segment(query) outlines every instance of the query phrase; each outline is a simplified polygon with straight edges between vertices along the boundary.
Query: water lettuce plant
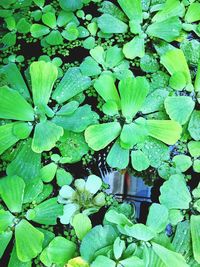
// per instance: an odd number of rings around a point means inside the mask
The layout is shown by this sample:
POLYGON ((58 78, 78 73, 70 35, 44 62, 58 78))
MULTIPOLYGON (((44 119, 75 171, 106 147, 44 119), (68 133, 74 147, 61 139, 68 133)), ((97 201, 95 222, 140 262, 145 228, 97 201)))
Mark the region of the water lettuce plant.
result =
POLYGON ((56 1, 38 0, 0 0, 0 48, 1 52, 0 67, 0 266, 16 267, 117 267, 174 267, 200 267, 200 261, 200 104, 200 0, 60 0, 56 1), (140 190, 141 184, 143 188, 148 185, 152 186, 145 198, 146 190, 140 190))

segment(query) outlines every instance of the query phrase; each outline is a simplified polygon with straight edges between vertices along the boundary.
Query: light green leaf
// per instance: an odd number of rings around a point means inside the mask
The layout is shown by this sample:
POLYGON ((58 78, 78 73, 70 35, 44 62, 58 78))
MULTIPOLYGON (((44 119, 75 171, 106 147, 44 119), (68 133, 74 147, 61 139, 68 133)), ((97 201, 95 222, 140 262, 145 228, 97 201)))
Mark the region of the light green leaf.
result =
POLYGON ((49 27, 53 29, 54 28, 57 26, 55 13, 51 12, 47 12, 43 14, 42 17, 42 22, 49 27))
POLYGON ((188 170, 192 165, 192 161, 190 157, 186 155, 177 155, 175 156, 174 156, 172 161, 175 163, 176 168, 180 170, 182 172, 184 172, 188 170))
POLYGON ((62 32, 62 36, 66 39, 70 41, 76 40, 78 37, 82 37, 78 35, 80 35, 79 30, 77 27, 77 25, 72 22, 73 23, 69 23, 66 27, 64 31, 62 32))
POLYGON ((200 264, 200 227, 199 229, 200 221, 200 215, 192 215, 190 220, 191 228, 192 244, 194 257, 196 261, 200 264))
POLYGON ((154 251, 161 259, 166 266, 167 267, 175 266, 184 267, 189 267, 182 255, 178 253, 172 251, 156 243, 152 242, 152 246, 154 251))
POLYGON ((39 175, 42 180, 42 181, 47 183, 52 181, 55 176, 57 169, 57 165, 53 162, 50 163, 46 165, 41 168, 40 173, 39 175))
POLYGON ((31 80, 32 86, 33 100, 35 105, 38 106, 42 105, 43 106, 47 105, 49 100, 54 83, 57 79, 58 71, 56 66, 50 62, 39 61, 31 64, 30 69, 31 80))
POLYGON ((133 237, 138 240, 144 241, 148 241, 154 238, 156 234, 155 233, 151 228, 143 224, 139 223, 138 223, 131 226, 125 226, 124 229, 126 233, 126 235, 133 237))
POLYGON ((97 20, 98 26, 104 34, 105 33, 123 33, 127 32, 128 28, 127 24, 126 24, 120 20, 113 16, 109 14, 102 14, 97 20))
POLYGON ((138 77, 136 78, 126 78, 120 81, 119 86, 119 90, 121 99, 121 103, 122 113, 123 115, 129 123, 131 122, 133 118, 140 109, 141 108, 148 93, 149 89, 149 84, 145 77, 138 77))
POLYGON ((171 119, 178 122, 182 125, 184 124, 188 121, 191 114, 194 108, 195 104, 191 97, 187 96, 170 96, 166 98, 164 103, 166 111, 170 118, 171 119))
POLYGON ((14 32, 9 32, 5 34, 1 40, 1 41, 4 45, 8 47, 13 46, 16 44, 16 33, 14 32))
POLYGON ((91 106, 87 104, 85 105, 80 107, 73 113, 67 116, 55 116, 52 120, 56 125, 60 126, 64 129, 68 131, 72 131, 78 133, 80 133, 84 131, 88 126, 92 124, 96 124, 98 121, 99 116, 94 112, 91 110, 91 106))
POLYGON ((88 262, 91 263, 95 258, 95 253, 97 253, 100 249, 113 245, 114 241, 117 237, 118 235, 117 233, 112 226, 108 225, 107 225, 103 227, 100 225, 98 225, 91 229, 88 233, 83 239, 80 248, 80 253, 83 258, 84 259, 88 262), (91 245, 92 243, 92 247, 91 245))
POLYGON ((21 177, 27 182, 31 179, 32 179, 38 176, 41 164, 41 154, 36 153, 32 151, 31 147, 32 139, 28 139, 28 141, 24 144, 22 144, 16 156, 12 161, 7 167, 6 171, 7 175, 11 176, 13 175, 17 175, 21 177))
POLYGON ((33 121, 34 119, 34 111, 30 104, 15 90, 11 89, 6 86, 4 86, 0 88, 0 118, 5 119, 9 119, 27 121, 33 121))
POLYGON ((125 242, 125 241, 120 239, 120 237, 117 237, 113 245, 113 250, 116 261, 117 260, 121 257, 126 247, 125 242))
POLYGON ((6 77, 6 81, 8 82, 12 89, 14 89, 20 93, 25 99, 29 99, 30 98, 30 94, 26 84, 19 70, 16 65, 17 64, 11 63, 10 63, 7 65, 2 67, 1 70, 5 76, 6 77))
POLYGON ((15 175, 16 176, 7 176, 1 179, 0 182, 0 194, 3 200, 8 208, 11 212, 21 212, 24 193, 25 184, 22 178, 19 177, 15 175))
POLYGON ((18 259, 16 250, 16 246, 14 244, 14 247, 13 247, 9 262, 8 267, 31 267, 32 265, 32 261, 23 262, 18 259))
POLYGON ((109 101, 115 101, 118 106, 119 109, 120 107, 120 99, 116 88, 115 83, 113 76, 107 74, 103 74, 95 81, 94 86, 94 87, 98 93, 106 102, 109 101))
POLYGON ((195 110, 192 114, 191 118, 189 122, 188 129, 190 134, 193 139, 197 141, 200 140, 200 112, 199 110, 195 110))
POLYGON ((40 224, 49 225, 56 225, 58 216, 62 215, 63 213, 63 206, 57 203, 57 198, 55 197, 47 200, 38 205, 33 209, 27 211, 26 218, 29 220, 31 220, 40 224))
POLYGON ((78 212, 80 208, 78 204, 68 203, 70 204, 65 205, 63 210, 63 214, 64 215, 60 216, 60 222, 63 224, 69 224, 72 220, 72 219, 77 212, 78 212))
POLYGON ((74 113, 77 109, 79 105, 80 104, 76 101, 71 101, 61 107, 60 110, 57 111, 56 114, 57 115, 61 116, 70 115, 74 113))
MULTIPOLYGON (((145 266, 143 260, 136 256, 131 256, 131 257, 124 259, 119 262, 122 266, 127 267, 137 266, 138 267, 143 267, 145 266)), ((156 267, 155 265, 154 267, 156 267)), ((160 265, 159 267, 161 267, 160 265)))
POLYGON ((62 186, 66 185, 70 185, 72 183, 73 179, 73 177, 70 172, 68 172, 61 168, 58 168, 57 172, 56 173, 56 179, 58 186, 62 187, 62 186))
POLYGON ((0 258, 3 256, 4 252, 6 249, 12 237, 12 231, 8 231, 10 232, 6 232, 0 233, 0 258))
POLYGON ((8 227, 12 227, 14 225, 14 221, 15 217, 8 211, 1 209, 0 210, 0 233, 6 231, 8 227))
POLYGON ((84 214, 80 213, 75 215, 72 221, 72 226, 74 227, 76 234, 80 241, 81 240, 82 240, 87 233, 92 229, 92 225, 90 220, 89 217, 84 214))
POLYGON ((126 58, 131 59, 133 59, 137 57, 141 58, 145 55, 144 38, 142 38, 139 36, 135 36, 132 40, 126 43, 123 47, 123 52, 126 58))
POLYGON ((149 213, 147 219, 146 225, 153 229, 156 233, 159 233, 163 231, 166 227, 168 223, 168 210, 165 206, 155 203, 153 203, 150 208, 149 213))
POLYGON ((71 259, 75 256, 76 248, 76 247, 75 243, 64 238, 65 237, 57 236, 59 237, 55 237, 50 243, 46 249, 46 251, 49 261, 50 259, 51 264, 55 264, 59 266, 63 266, 71 259))
POLYGON ((120 146, 119 141, 120 140, 117 140, 110 150, 106 159, 107 162, 109 166, 113 168, 124 169, 128 166, 129 160, 129 149, 125 149, 120 146))
POLYGON ((105 54, 105 66, 109 68, 113 68, 118 65, 120 64, 120 63, 124 58, 124 56, 122 52, 122 49, 116 46, 113 46, 108 48, 105 54))
POLYGON ((136 1, 128 0, 119 0, 117 1, 123 10, 126 15, 127 15, 130 20, 134 19, 140 22, 142 22, 143 18, 142 9, 142 5, 141 0, 134 0, 136 1))
POLYGON ((16 249, 18 258, 23 262, 26 262, 36 257, 42 250, 42 246, 44 238, 44 234, 38 230, 25 220, 21 220, 19 224, 16 225, 15 229, 16 249))
POLYGON ((104 148, 110 143, 117 137, 119 136, 121 129, 121 127, 119 123, 117 122, 112 122, 108 123, 100 124, 90 126, 86 129, 85 134, 85 139, 89 146, 90 147, 96 151, 98 151, 104 148), (112 132, 111 130, 112 128, 112 132))
POLYGON ((102 65, 105 63, 105 55, 104 48, 100 46, 98 46, 94 47, 94 48, 89 51, 91 52, 89 52, 93 59, 98 63, 102 65))
POLYGON ((34 38, 38 38, 43 36, 49 33, 50 31, 50 29, 46 26, 39 24, 32 24, 31 28, 30 29, 31 34, 34 38))
POLYGON ((191 196, 183 176, 182 175, 174 174, 176 175, 172 175, 161 187, 160 190, 161 194, 159 198, 161 204, 165 205, 168 209, 188 209, 191 201, 191 196))
POLYGON ((146 32, 149 36, 154 37, 156 37, 164 40, 168 42, 172 42, 172 41, 176 40, 177 37, 179 37, 182 27, 181 21, 180 21, 178 17, 172 17, 160 22, 156 22, 152 24, 148 27, 146 32))
POLYGON ((102 255, 98 255, 100 256, 96 256, 98 257, 92 262, 91 267, 103 267, 101 266, 108 267, 115 267, 116 265, 116 263, 112 260, 109 258, 102 255))
POLYGON ((200 20, 200 3, 196 2, 194 3, 192 3, 190 4, 185 16, 185 20, 189 23, 192 23, 200 20))
POLYGON ((49 121, 43 121, 45 122, 41 122, 36 125, 32 143, 32 150, 37 153, 40 153, 44 151, 48 151, 52 149, 56 144, 56 143, 60 138, 63 134, 64 132, 62 127, 58 126, 53 123, 49 121), (45 140, 44 137, 44 132, 45 134, 45 140))
POLYGON ((101 73, 101 69, 96 61, 91 57, 86 57, 82 63, 81 62, 80 69, 83 74, 84 75, 88 76, 92 76, 99 75, 101 73))
POLYGON ((82 75, 79 69, 80 68, 74 67, 68 69, 61 81, 55 90, 52 97, 55 100, 59 103, 62 103, 68 100, 73 97, 82 92, 86 89, 91 85, 91 81, 89 77, 82 75))
POLYGON ((173 145, 174 144, 178 141, 180 137, 182 132, 182 128, 179 123, 175 122, 176 121, 164 120, 147 120, 146 122, 146 126, 150 136, 151 136, 169 145, 173 145))
POLYGON ((197 69, 196 78, 194 84, 195 91, 198 92, 200 91, 200 59, 198 65, 197 69))
POLYGON ((50 32, 45 39, 47 43, 53 46, 54 45, 59 45, 63 44, 63 38, 61 34, 58 30, 54 30, 50 32))
POLYGON ((126 226, 131 226, 134 224, 121 212, 115 211, 114 209, 110 209, 110 210, 106 212, 105 217, 106 221, 111 222, 109 223, 116 224, 118 226, 123 226, 128 225, 126 226))
POLYGON ((80 0, 67 0, 69 1, 63 0, 59 0, 59 5, 60 3, 61 8, 67 11, 74 11, 78 9, 81 9, 83 4, 82 5, 82 1, 80 0))
POLYGON ((187 81, 185 76, 184 73, 179 71, 180 72, 174 72, 170 78, 169 83, 170 87, 174 88, 173 89, 181 91, 182 90, 186 87, 187 81))
POLYGON ((102 187, 102 182, 101 178, 95 175, 89 175, 86 182, 85 186, 85 190, 91 193, 92 194, 96 194, 99 189, 100 191, 101 185, 102 187))
POLYGON ((191 141, 188 143, 188 147, 190 154, 194 157, 199 157, 200 155, 200 142, 198 141, 191 141))
POLYGON ((162 63, 171 75, 178 72, 184 73, 187 83, 188 84, 192 83, 191 82, 191 77, 187 62, 184 54, 182 50, 178 49, 171 49, 173 50, 168 50, 166 53, 161 56, 161 65, 162 63))
POLYGON ((40 194, 43 194, 44 185, 39 177, 30 177, 33 179, 28 180, 28 179, 24 182, 26 182, 26 185, 24 193, 23 203, 30 203, 34 201, 40 194))
POLYGON ((108 100, 107 102, 103 104, 102 109, 104 113, 105 114, 109 116, 113 116, 117 114, 118 114, 118 106, 116 102, 112 100, 108 100))
POLYGON ((132 151, 131 154, 131 161, 133 169, 137 170, 138 171, 142 171, 147 169, 150 165, 149 159, 148 158, 143 152, 138 150, 139 151, 132 151))
POLYGON ((200 173, 200 160, 199 159, 195 159, 197 160, 194 160, 193 168, 195 172, 200 173))

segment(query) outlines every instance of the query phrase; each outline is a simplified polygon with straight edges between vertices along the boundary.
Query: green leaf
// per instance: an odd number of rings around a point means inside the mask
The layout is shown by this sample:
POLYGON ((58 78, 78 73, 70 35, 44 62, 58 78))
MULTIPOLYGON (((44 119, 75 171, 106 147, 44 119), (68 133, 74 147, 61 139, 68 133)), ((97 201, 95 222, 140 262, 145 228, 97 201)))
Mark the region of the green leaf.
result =
POLYGON ((50 31, 50 29, 46 26, 39 24, 32 24, 31 28, 30 29, 31 34, 34 38, 38 38, 43 36, 49 33, 50 31))
POLYGON ((172 175, 161 187, 160 190, 161 194, 159 198, 161 204, 165 205, 168 209, 188 209, 191 201, 191 196, 183 176, 182 175, 174 174, 176 175, 172 175))
POLYGON ((156 58, 151 54, 146 54, 141 58, 140 62, 140 66, 142 70, 148 73, 153 73, 159 70, 159 66, 160 67, 158 62, 156 58))
POLYGON ((19 70, 16 65, 17 64, 11 63, 10 63, 7 65, 2 67, 1 70, 5 76, 6 78, 6 80, 11 87, 13 89, 14 89, 20 93, 25 99, 29 99, 30 98, 30 94, 26 84, 19 70))
POLYGON ((6 249, 12 237, 12 231, 8 231, 10 232, 6 232, 0 233, 0 258, 3 256, 4 252, 6 249))
POLYGON ((16 33, 12 32, 8 32, 10 33, 5 34, 1 40, 1 41, 4 45, 8 47, 10 46, 14 46, 16 43, 16 33))
POLYGON ((58 30, 54 30, 52 31, 47 35, 46 39, 45 39, 48 44, 53 45, 59 45, 63 44, 63 39, 61 34, 58 30))
POLYGON ((28 179, 24 182, 26 182, 26 185, 24 193, 23 203, 30 203, 34 201, 40 194, 42 194, 44 186, 40 178, 38 177, 30 177, 33 179, 28 180, 28 179))
POLYGON ((135 169, 137 171, 142 171, 147 169, 150 165, 149 159, 148 158, 143 152, 138 150, 139 151, 132 151, 131 154, 131 161, 133 169, 135 169))
POLYGON ((40 224, 49 225, 56 225, 58 216, 62 215, 63 211, 63 206, 57 203, 57 198, 55 197, 47 200, 36 206, 34 209, 28 210, 26 216, 28 220, 31 220, 40 224))
POLYGON ((108 33, 106 34, 113 33, 126 33, 128 29, 128 28, 127 24, 126 24, 120 20, 113 16, 109 14, 104 14, 97 19, 98 27, 100 28, 103 33, 108 33))
POLYGON ((94 86, 95 89, 98 93, 106 102, 109 101, 115 101, 117 105, 119 109, 120 107, 120 100, 119 95, 116 88, 115 83, 113 76, 107 74, 103 74, 95 81, 94 86))
POLYGON ((100 255, 92 262, 91 267, 103 267, 101 266, 108 267, 115 267, 116 265, 116 263, 112 260, 107 257, 100 255))
POLYGON ((16 26, 17 29, 19 33, 25 34, 29 32, 30 30, 31 24, 28 22, 27 21, 25 18, 21 18, 18 22, 16 26))
POLYGON ((93 58, 89 56, 90 57, 86 57, 82 63, 81 62, 80 69, 83 74, 83 75, 90 76, 95 76, 100 74, 101 73, 101 69, 98 64, 93 58))
POLYGON ((35 4, 41 8, 44 6, 45 2, 45 0, 33 0, 35 4))
POLYGON ((77 212, 79 212, 80 207, 79 206, 78 204, 68 203, 70 204, 68 204, 64 206, 63 214, 64 215, 60 216, 60 222, 63 224, 67 224, 71 223, 72 219, 77 212))
MULTIPOLYGON (((137 266, 138 267, 144 267, 144 264, 143 259, 142 261, 139 257, 135 256, 131 256, 131 257, 124 259, 119 262, 122 266, 127 267, 137 266)), ((161 267, 160 265, 159 267, 161 267)))
POLYGON ((72 226, 74 227, 76 234, 80 241, 81 240, 82 240, 87 233, 92 229, 92 225, 90 220, 89 217, 84 214, 80 213, 76 215, 75 215, 72 222, 72 226))
POLYGON ((78 9, 81 9, 83 4, 82 5, 82 1, 80 0, 67 0, 69 1, 63 0, 59 0, 59 5, 60 3, 61 8, 67 11, 74 11, 78 9))
POLYGON ((62 32, 62 36, 66 39, 70 41, 76 40, 79 36, 80 38, 79 33, 79 28, 78 30, 77 25, 72 22, 73 23, 69 23, 66 27, 64 31, 62 32))
POLYGON ((149 213, 147 219, 146 225, 153 229, 156 233, 159 233, 163 231, 166 227, 168 223, 168 210, 165 206, 155 203, 153 203, 150 208, 149 213))
POLYGON ((0 118, 5 119, 9 119, 27 121, 33 121, 34 119, 34 111, 30 104, 15 90, 11 89, 6 86, 4 86, 0 88, 0 118))
POLYGON ((32 150, 37 153, 40 153, 44 151, 48 151, 52 149, 56 144, 56 143, 60 138, 63 134, 64 132, 62 127, 58 126, 53 123, 49 121, 43 121, 45 122, 41 122, 36 125, 32 143, 32 150), (45 140, 43 137, 45 132, 45 140))
POLYGON ((31 80, 32 86, 33 99, 35 106, 40 106, 40 105, 44 106, 47 105, 50 97, 53 86, 57 78, 58 73, 57 68, 54 64, 50 62, 39 61, 31 64, 30 69, 31 80))
POLYGON ((42 180, 42 181, 47 183, 52 181, 55 176, 57 169, 57 165, 54 163, 52 162, 46 165, 41 168, 40 173, 39 175, 42 180))
POLYGON ((118 235, 117 233, 112 226, 108 225, 107 225, 103 227, 100 225, 98 225, 91 229, 88 233, 83 239, 80 248, 80 253, 83 258, 84 259, 88 262, 91 263, 95 258, 95 253, 96 253, 101 249, 111 245, 113 245, 114 241, 117 237, 118 235), (91 245, 92 243, 92 247, 91 245))
POLYGON ((188 144, 189 153, 194 157, 199 157, 200 155, 200 142, 198 141, 190 141, 188 144))
POLYGON ((70 185, 72 183, 73 179, 73 177, 70 172, 67 172, 63 169, 59 168, 56 173, 56 178, 58 186, 62 187, 62 186, 66 185, 70 185))
POLYGON ((26 139, 30 134, 33 128, 33 126, 31 124, 22 122, 18 122, 15 124, 13 124, 13 134, 20 139, 26 139))
POLYGON ((102 107, 103 113, 109 116, 113 116, 118 114, 118 107, 116 102, 112 100, 109 100, 105 103, 104 103, 102 107))
POLYGON ((191 77, 187 62, 184 54, 182 50, 178 49, 171 49, 173 50, 168 50, 166 53, 161 56, 161 62, 171 75, 178 72, 184 73, 187 83, 188 84, 192 83, 191 82, 191 77))
POLYGON ((121 169, 125 169, 128 165, 129 161, 129 149, 125 149, 120 146, 119 141, 120 140, 117 140, 112 147, 107 156, 106 161, 110 167, 115 168, 121 169))
POLYGON ((74 67, 68 69, 61 81, 55 90, 52 97, 55 100, 59 103, 62 103, 66 101, 80 93, 87 89, 91 84, 91 81, 89 77, 82 75, 79 69, 80 68, 74 67))
POLYGON ((117 261, 120 257, 121 258, 122 255, 126 247, 125 242, 126 241, 122 240, 118 237, 117 237, 113 245, 113 250, 115 258, 117 261))
POLYGON ((119 0, 117 1, 123 10, 126 15, 127 15, 130 20, 134 19, 140 22, 142 22, 143 18, 142 9, 142 5, 141 0, 134 0, 136 1, 128 0, 119 0))
POLYGON ((171 87, 176 90, 180 90, 180 91, 184 89, 185 88, 187 83, 186 78, 183 72, 174 72, 170 78, 169 84, 170 86, 171 87))
POLYGON ((190 157, 186 155, 177 155, 175 156, 174 156, 172 161, 175 163, 176 168, 180 170, 182 172, 184 172, 188 170, 192 165, 192 161, 190 157))
POLYGON ((104 48, 101 46, 95 46, 94 48, 89 51, 91 52, 89 52, 93 59, 98 63, 102 65, 106 64, 105 63, 105 55, 104 48))
POLYGON ((23 220, 25 219, 21 220, 19 224, 16 225, 15 229, 16 249, 18 258, 23 262, 26 262, 36 257, 42 250, 42 245, 44 238, 44 237, 43 233, 38 230, 25 220, 23 220))
POLYGON ((156 21, 156 22, 165 20, 166 19, 171 17, 178 16, 182 17, 185 11, 184 9, 184 5, 177 0, 167 0, 164 4, 160 11, 159 12, 155 14, 155 15, 152 19, 152 21, 156 21))
POLYGON ((182 125, 186 123, 189 119, 192 112, 194 108, 195 104, 191 97, 187 96, 170 96, 165 99, 165 103, 164 101, 166 111, 170 118, 171 119, 178 122, 182 125))
POLYGON ((106 212, 105 217, 106 221, 111 222, 109 223, 116 224, 118 226, 123 226, 128 225, 126 226, 131 226, 134 224, 121 212, 115 211, 114 209, 110 209, 110 210, 106 212))
POLYGON ((74 258, 68 261, 68 267, 89 267, 88 263, 84 261, 81 257, 78 257, 74 258))
POLYGON ((200 61, 199 61, 197 69, 196 78, 194 84, 195 91, 198 92, 200 91, 200 61))
POLYGON ((195 172, 200 173, 200 160, 199 159, 195 159, 197 160, 194 160, 193 168, 195 172))
POLYGON ((149 36, 154 37, 156 37, 164 40, 168 42, 172 42, 172 41, 176 40, 176 38, 180 36, 180 31, 181 33, 182 26, 181 22, 178 17, 172 17, 160 22, 156 22, 152 24, 148 27, 146 32, 149 36))
POLYGON ((26 181, 28 182, 29 180, 38 176, 41 164, 41 155, 32 151, 31 147, 32 139, 28 139, 26 143, 22 145, 16 156, 12 161, 7 167, 6 171, 7 175, 17 175, 21 177, 26 181))
POLYGON ((31 261, 23 262, 18 259, 16 250, 16 246, 14 244, 14 247, 13 247, 9 262, 8 267, 31 267, 32 263, 31 261))
POLYGON ((133 118, 140 109, 141 108, 148 93, 149 89, 149 84, 145 77, 138 77, 136 78, 126 78, 120 81, 119 86, 119 90, 121 99, 121 103, 122 113, 123 115, 129 123, 131 122, 133 118))
POLYGON ((123 47, 123 52, 126 58, 131 59, 133 59, 137 57, 141 58, 145 55, 144 38, 143 38, 139 36, 135 36, 132 40, 126 43, 123 47))
POLYGON ((200 111, 196 110, 192 113, 192 114, 191 118, 189 122, 188 129, 190 134, 193 139, 197 141, 200 140, 200 111))
POLYGON ((143 224, 139 223, 138 223, 131 226, 125 226, 124 229, 126 233, 126 235, 133 237, 138 240, 145 241, 145 242, 150 240, 154 238, 155 236, 155 232, 149 227, 143 224))
POLYGON ((98 121, 99 116, 94 112, 91 110, 91 106, 87 104, 85 105, 80 107, 73 113, 67 116, 55 116, 52 120, 55 124, 60 126, 64 129, 68 131, 71 131, 79 133, 84 131, 89 125, 97 123, 98 121))
POLYGON ((172 251, 156 243, 152 242, 152 246, 154 251, 161 259, 166 266, 167 267, 175 266, 184 267, 188 267, 188 265, 182 255, 178 253, 172 251))
POLYGON ((200 3, 196 2, 194 3, 192 3, 190 4, 185 16, 185 20, 189 23, 192 23, 200 20, 200 3))
POLYGON ((146 126, 150 136, 151 136, 169 145, 173 145, 174 144, 178 141, 180 137, 182 132, 182 128, 179 123, 175 122, 176 121, 164 120, 147 120, 146 122, 146 126))
POLYGON ((11 212, 21 212, 25 185, 23 179, 15 175, 16 176, 7 176, 1 179, 0 182, 0 194, 3 200, 11 212))
POLYGON ((145 141, 148 135, 148 131, 147 130, 143 125, 137 124, 138 120, 137 120, 134 122, 129 124, 125 124, 123 127, 120 137, 120 144, 123 148, 128 149, 134 148, 132 147, 135 145, 141 143, 145 141))
POLYGON ((113 46, 108 48, 105 54, 105 66, 109 68, 113 68, 120 64, 120 63, 124 58, 124 56, 122 52, 122 49, 116 46, 113 46))
POLYGON ((0 233, 6 231, 8 227, 12 227, 14 225, 14 221, 15 217, 8 211, 2 210, 4 209, 0 209, 0 233))
POLYGON ((119 136, 121 129, 121 127, 119 123, 117 122, 109 122, 111 123, 106 123, 94 125, 88 127, 85 132, 85 139, 88 144, 93 150, 98 151, 104 148, 109 144, 117 137, 119 136), (111 130, 112 128, 112 132, 111 130))
POLYGON ((49 27, 53 29, 54 28, 57 26, 55 13, 51 12, 47 12, 43 14, 42 17, 42 22, 49 27))
MULTIPOLYGON (((52 264, 50 265, 55 264, 59 266, 64 266, 68 261, 74 257, 76 250, 76 246, 73 242, 68 240, 63 237, 57 236, 59 237, 55 237, 50 243, 46 249, 46 251, 48 258, 51 263, 52 264)), ((44 251, 43 251, 40 257, 41 257, 44 251)))
POLYGON ((198 215, 192 215, 190 221, 191 228, 192 244, 194 257, 197 262, 200 263, 200 231, 199 227, 200 223, 200 216, 198 215))
POLYGON ((56 114, 57 115, 61 116, 70 115, 74 113, 77 109, 79 105, 80 104, 76 101, 71 101, 61 107, 60 110, 57 111, 56 114))
POLYGON ((101 185, 102 187, 102 182, 101 178, 95 175, 89 175, 86 182, 85 186, 85 190, 92 194, 96 194, 99 189, 100 191, 101 185))

